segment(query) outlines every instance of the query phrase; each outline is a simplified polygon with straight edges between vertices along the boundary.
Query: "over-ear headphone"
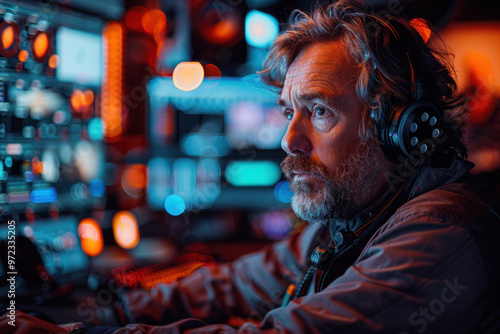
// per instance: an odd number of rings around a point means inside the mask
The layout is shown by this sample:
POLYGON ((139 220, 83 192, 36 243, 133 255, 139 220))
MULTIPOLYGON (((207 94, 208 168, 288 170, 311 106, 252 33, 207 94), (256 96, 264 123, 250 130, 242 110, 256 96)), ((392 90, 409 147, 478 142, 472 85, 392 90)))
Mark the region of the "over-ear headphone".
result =
POLYGON ((384 153, 390 160, 397 162, 401 161, 401 157, 404 159, 409 159, 417 163, 421 163, 432 155, 443 141, 444 132, 443 129, 443 112, 436 100, 430 92, 426 91, 424 83, 420 76, 414 71, 410 53, 405 45, 414 41, 414 38, 403 24, 395 20, 389 23, 385 21, 389 26, 397 41, 406 51, 406 57, 409 64, 411 78, 410 79, 410 103, 404 107, 400 108, 392 106, 390 102, 388 108, 388 115, 385 126, 380 131, 381 146, 384 153))

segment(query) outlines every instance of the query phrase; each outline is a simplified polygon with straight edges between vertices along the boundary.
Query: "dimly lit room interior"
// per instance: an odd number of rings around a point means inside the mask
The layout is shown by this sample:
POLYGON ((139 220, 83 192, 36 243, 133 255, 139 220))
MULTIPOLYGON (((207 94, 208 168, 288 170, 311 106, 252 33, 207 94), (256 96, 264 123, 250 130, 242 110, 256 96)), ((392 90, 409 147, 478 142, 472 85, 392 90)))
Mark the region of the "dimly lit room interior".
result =
MULTIPOLYGON (((295 234, 310 224, 295 215, 291 207, 293 193, 279 165, 287 155, 280 146, 288 124, 278 103, 279 89, 264 84, 258 75, 271 44, 286 27, 293 9, 311 12, 317 2, 310 0, 22 0, 1 0, 0 7, 0 202, 1 294, 2 315, 15 298, 15 309, 55 324, 63 324, 77 333, 84 326, 125 326, 129 320, 120 305, 122 295, 131 291, 149 291, 159 284, 169 284, 217 263, 228 263, 295 234)), ((410 19, 425 40, 441 39, 453 55, 458 88, 466 94, 469 113, 464 134, 469 160, 476 165, 470 172, 475 181, 483 183, 493 193, 500 194, 500 12, 495 1, 366 0, 373 13, 410 19), (423 19, 432 24, 439 37, 425 25, 423 19)), ((234 315, 225 322, 236 329, 243 321, 234 315)))

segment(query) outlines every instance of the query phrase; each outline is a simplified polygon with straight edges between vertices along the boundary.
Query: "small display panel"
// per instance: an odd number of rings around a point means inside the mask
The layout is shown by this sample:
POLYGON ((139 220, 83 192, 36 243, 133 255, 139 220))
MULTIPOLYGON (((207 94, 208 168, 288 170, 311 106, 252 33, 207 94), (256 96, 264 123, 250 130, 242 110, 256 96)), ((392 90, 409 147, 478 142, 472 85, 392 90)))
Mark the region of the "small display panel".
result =
POLYGON ((100 85, 102 78, 102 71, 103 67, 102 62, 102 39, 100 35, 76 30, 64 27, 57 30, 56 39, 56 50, 59 57, 60 61, 56 74, 57 79, 64 82, 69 82, 96 86, 100 85))

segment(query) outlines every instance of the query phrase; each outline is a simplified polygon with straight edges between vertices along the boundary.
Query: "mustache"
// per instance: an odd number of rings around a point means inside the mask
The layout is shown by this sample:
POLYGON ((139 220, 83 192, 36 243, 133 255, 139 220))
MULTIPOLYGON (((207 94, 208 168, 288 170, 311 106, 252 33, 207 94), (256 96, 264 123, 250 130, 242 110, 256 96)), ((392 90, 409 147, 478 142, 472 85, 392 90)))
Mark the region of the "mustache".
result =
POLYGON ((302 154, 293 156, 288 154, 281 164, 281 168, 285 176, 290 181, 297 172, 303 173, 310 174, 327 182, 328 179, 325 165, 315 163, 307 156, 302 154))

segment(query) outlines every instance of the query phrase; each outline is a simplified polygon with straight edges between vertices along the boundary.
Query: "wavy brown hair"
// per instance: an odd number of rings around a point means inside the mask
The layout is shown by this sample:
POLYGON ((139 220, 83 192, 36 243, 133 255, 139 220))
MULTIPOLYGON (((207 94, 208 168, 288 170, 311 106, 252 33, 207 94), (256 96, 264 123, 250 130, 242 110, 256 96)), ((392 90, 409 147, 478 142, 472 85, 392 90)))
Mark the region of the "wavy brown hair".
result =
POLYGON ((361 102, 367 107, 360 130, 362 137, 379 134, 380 130, 386 126, 388 114, 391 107, 403 106, 411 101, 410 87, 412 68, 424 84, 426 91, 432 92, 435 103, 443 110, 444 130, 447 137, 447 146, 453 148, 461 157, 466 157, 466 149, 462 139, 462 129, 466 114, 466 110, 463 95, 457 91, 457 85, 452 75, 454 71, 449 54, 442 41, 435 32, 430 42, 426 43, 410 22, 404 19, 370 13, 366 7, 356 0, 341 0, 334 3, 320 5, 310 14, 297 10, 291 13, 289 27, 275 39, 264 62, 263 69, 259 74, 264 83, 281 89, 289 66, 300 52, 312 44, 322 42, 340 39, 345 42, 359 70, 356 86, 356 93, 361 102), (400 35, 410 35, 402 41, 400 35), (407 58, 411 54, 411 62, 407 58))

